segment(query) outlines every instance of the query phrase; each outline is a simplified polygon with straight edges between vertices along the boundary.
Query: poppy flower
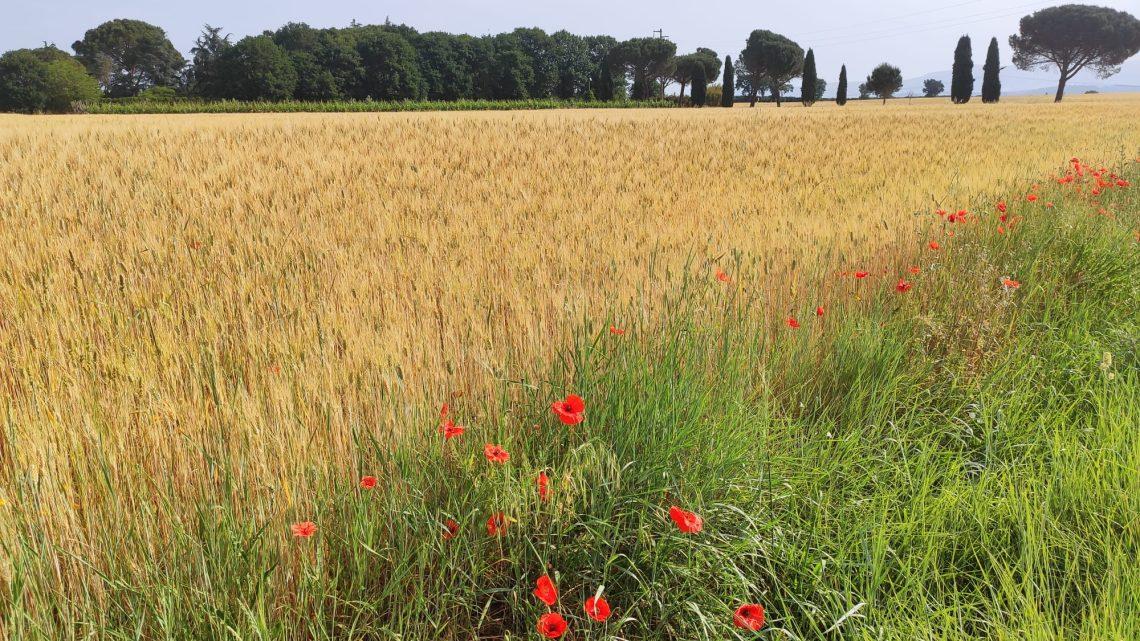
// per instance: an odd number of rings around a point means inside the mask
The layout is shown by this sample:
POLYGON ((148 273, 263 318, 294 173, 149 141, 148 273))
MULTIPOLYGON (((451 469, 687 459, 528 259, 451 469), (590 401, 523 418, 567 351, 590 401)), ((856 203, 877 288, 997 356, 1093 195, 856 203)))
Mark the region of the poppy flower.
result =
POLYGON ((854 275, 856 279, 862 279, 866 278, 869 274, 869 272, 865 271, 855 271, 854 275))
POLYGON ((703 519, 695 513, 684 510, 677 506, 671 506, 669 512, 669 516, 675 523, 680 531, 687 534, 693 534, 701 532, 703 528, 703 519))
POLYGON ((1130 182, 1124 179, 1118 179, 1115 184, 1119 187, 1124 188, 1125 188, 1130 186, 1130 182))
POLYGON ((716 269, 716 279, 723 283, 730 283, 731 279, 726 273, 719 269, 716 269))
POLYGON ((552 581, 548 575, 543 575, 537 579, 535 588, 533 593, 537 598, 548 606, 552 606, 556 603, 558 596, 557 590, 552 581))
POLYGON ((546 613, 539 618, 537 628, 539 633, 546 638, 551 639, 555 639, 559 638, 566 632, 568 625, 565 619, 559 613, 546 613))
POLYGON ((795 329, 799 328, 800 324, 795 317, 787 317, 786 323, 790 328, 795 329))
POLYGON ((378 482, 377 478, 374 476, 363 476, 360 482, 360 486, 365 489, 371 489, 375 488, 378 482))
POLYGON ((570 425, 576 425, 581 423, 584 419, 584 413, 585 407, 583 398, 573 394, 569 394, 563 401, 557 401, 551 404, 552 410, 563 424, 570 425))
POLYGON ((946 210, 942 209, 938 209, 935 213, 940 217, 944 217, 947 213, 946 210))
POLYGON ((545 502, 549 500, 550 493, 549 488, 549 478, 545 472, 541 471, 538 476, 536 482, 538 493, 541 501, 545 502))
POLYGON ((447 519, 444 525, 444 529, 443 536, 444 540, 451 540, 457 536, 459 529, 459 523, 452 519, 447 519))
POLYGON ((911 284, 903 279, 899 279, 895 289, 900 293, 904 293, 910 290, 912 286, 911 284))
POLYGON ((1027 195, 1027 201, 1031 202, 1035 202, 1038 200, 1038 196, 1032 193, 1027 195))
POLYGON ((509 524, 509 522, 502 512, 498 512, 491 515, 486 522, 486 528, 489 535, 494 536, 500 536, 504 534, 509 524))
POLYGON ((919 266, 912 266, 908 268, 908 272, 913 275, 918 275, 921 271, 921 270, 919 266))
POLYGON ((816 317, 820 317, 824 316, 825 310, 826 309, 822 306, 818 306, 816 310, 816 317))
POLYGON ((1020 287, 1020 282, 1012 279, 1007 278, 1003 278, 1001 282, 1003 286, 1007 289, 1016 289, 1020 287))
POLYGON ((599 622, 604 622, 611 616, 611 608, 607 601, 603 598, 591 596, 585 601, 584 608, 587 615, 592 619, 599 622))
POLYGON ((1005 229, 1003 226, 999 226, 997 229, 998 234, 1005 234, 1005 229))
POLYGON ((449 405, 445 402, 441 408, 441 418, 440 431, 444 436, 446 441, 463 434, 465 431, 465 427, 455 424, 453 420, 449 417, 449 405))
POLYGON ((1007 211, 1007 207, 1006 202, 1002 201, 997 204, 997 208, 1000 213, 1005 214, 1007 211))
POLYGON ((291 531, 295 537, 308 538, 312 536, 317 530, 316 524, 310 521, 296 523, 291 525, 291 531))
POLYGON ((627 331, 624 329, 618 328, 612 324, 609 329, 610 333, 614 335, 624 335, 627 331))
POLYGON ((502 464, 507 462, 509 460, 510 456, 508 452, 500 446, 492 444, 486 444, 484 447, 484 455, 487 460, 492 463, 502 464))
POLYGON ((758 604, 744 604, 737 608, 734 615, 733 622, 736 627, 752 631, 759 631, 763 626, 765 622, 764 608, 758 604))
POLYGON ((929 248, 934 251, 938 251, 940 248, 940 244, 936 241, 931 241, 927 244, 929 248))

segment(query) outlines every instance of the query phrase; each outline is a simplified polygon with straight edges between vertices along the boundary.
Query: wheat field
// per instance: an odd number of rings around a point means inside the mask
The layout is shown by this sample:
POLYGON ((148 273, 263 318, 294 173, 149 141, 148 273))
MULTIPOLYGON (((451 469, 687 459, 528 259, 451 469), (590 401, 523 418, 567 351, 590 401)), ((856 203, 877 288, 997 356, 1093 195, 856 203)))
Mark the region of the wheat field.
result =
MULTIPOLYGON (((1049 174, 1074 154, 1104 164, 1134 157, 1140 137, 1140 96, 1074 96, 1058 106, 1042 98, 1006 100, 997 106, 921 100, 733 109, 374 114, 0 117, 0 379, 4 385, 0 525, 9 533, 31 523, 52 542, 95 563, 117 555, 96 532, 122 526, 122 514, 133 514, 129 545, 137 555, 161 548, 169 528, 148 506, 167 502, 188 519, 197 500, 237 493, 251 515, 303 505, 308 484, 324 482, 336 462, 353 461, 360 440, 434 427, 426 418, 443 399, 483 395, 520 373, 507 365, 543 361, 565 345, 570 328, 586 318, 622 326, 652 325, 665 289, 682 277, 709 278, 720 268, 739 286, 759 291, 777 320, 792 306, 807 303, 803 280, 819 271, 877 267, 884 248, 919 235, 923 213, 979 201, 1008 185, 1049 174), (233 477, 219 477, 218 459, 228 461, 233 477)), ((61 556, 53 560, 61 585, 81 586, 89 568, 61 556)))

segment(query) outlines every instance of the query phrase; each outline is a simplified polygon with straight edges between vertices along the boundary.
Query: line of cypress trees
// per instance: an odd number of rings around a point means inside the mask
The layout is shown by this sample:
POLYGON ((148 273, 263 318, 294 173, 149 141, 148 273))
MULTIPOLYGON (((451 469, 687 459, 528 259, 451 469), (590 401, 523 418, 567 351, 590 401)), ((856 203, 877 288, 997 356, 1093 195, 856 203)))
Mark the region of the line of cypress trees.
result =
POLYGON ((837 88, 836 102, 838 106, 844 106, 847 101, 847 74, 845 65, 842 65, 837 88))
POLYGON ((1001 92, 999 51, 996 37, 991 39, 984 68, 982 87, 981 91, 982 95, 982 99, 984 103, 995 103, 999 101, 1001 92))
POLYGON ((952 70, 951 97, 953 104, 963 104, 969 101, 973 91, 974 83, 971 41, 969 35, 963 35, 959 40, 954 53, 954 61, 952 70))
POLYGON ((818 81, 815 58, 813 50, 809 48, 805 56, 803 65, 801 89, 801 101, 804 106, 810 106, 816 102, 816 94, 818 81))
POLYGON ((726 55, 724 63, 724 68, 722 84, 721 107, 733 107, 735 90, 734 83, 734 71, 731 58, 726 55))

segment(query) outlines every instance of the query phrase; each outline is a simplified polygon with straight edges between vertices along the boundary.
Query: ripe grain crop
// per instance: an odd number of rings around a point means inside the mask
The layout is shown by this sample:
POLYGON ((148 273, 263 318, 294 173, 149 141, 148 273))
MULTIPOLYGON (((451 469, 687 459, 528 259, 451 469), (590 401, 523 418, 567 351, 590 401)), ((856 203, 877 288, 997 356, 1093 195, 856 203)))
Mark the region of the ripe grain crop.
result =
POLYGON ((22 509, 0 508, 0 529, 43 532, 63 591, 84 592, 89 574, 145 550, 158 555, 176 527, 158 513, 193 523, 202 507, 224 496, 253 520, 295 510, 365 444, 422 426, 422 407, 486 396, 558 352, 583 317, 627 327, 652 326, 662 310, 663 291, 684 277, 710 278, 721 269, 732 288, 748 282, 773 323, 784 323, 791 303, 806 304, 802 275, 864 267, 877 274, 885 248, 915 240, 925 213, 980 201, 1003 185, 1047 174, 1074 153, 1103 162, 1135 157, 1140 131, 1140 97, 1076 98, 1058 105, 1031 98, 989 105, 899 100, 797 108, 471 113, 0 117, 0 377, 4 392, 0 497, 22 509))

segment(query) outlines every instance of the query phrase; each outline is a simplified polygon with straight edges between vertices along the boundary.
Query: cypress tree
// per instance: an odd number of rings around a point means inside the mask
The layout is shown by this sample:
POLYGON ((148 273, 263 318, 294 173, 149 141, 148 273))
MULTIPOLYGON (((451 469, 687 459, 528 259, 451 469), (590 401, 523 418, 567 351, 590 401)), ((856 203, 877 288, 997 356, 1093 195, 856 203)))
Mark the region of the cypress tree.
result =
POLYGON ((954 61, 952 71, 951 96, 952 102, 956 104, 963 104, 969 101, 973 91, 974 83, 971 40, 967 34, 959 39, 954 55, 954 61))
POLYGON ((705 103, 707 92, 707 80, 705 71, 703 65, 697 65, 691 81, 692 85, 690 95, 692 106, 697 107, 703 107, 705 103))
POLYGON ((801 101, 804 106, 811 106, 816 101, 817 81, 818 80, 815 59, 813 50, 809 48, 806 54, 803 65, 801 89, 801 101))
POLYGON ((733 107, 735 90, 734 83, 734 70, 730 56, 725 55, 724 68, 722 83, 721 107, 733 107))
POLYGON ((599 67, 597 81, 595 91, 597 99, 603 101, 610 101, 614 100, 615 89, 613 75, 608 60, 603 59, 599 67))
POLYGON ((999 101, 1001 91, 1000 74, 1000 66, 998 44, 996 37, 991 39, 985 64, 983 68, 982 99, 984 103, 995 103, 999 101))
POLYGON ((836 102, 838 106, 844 106, 847 101, 847 74, 845 65, 842 65, 837 88, 836 102))

